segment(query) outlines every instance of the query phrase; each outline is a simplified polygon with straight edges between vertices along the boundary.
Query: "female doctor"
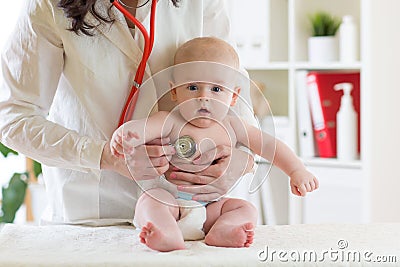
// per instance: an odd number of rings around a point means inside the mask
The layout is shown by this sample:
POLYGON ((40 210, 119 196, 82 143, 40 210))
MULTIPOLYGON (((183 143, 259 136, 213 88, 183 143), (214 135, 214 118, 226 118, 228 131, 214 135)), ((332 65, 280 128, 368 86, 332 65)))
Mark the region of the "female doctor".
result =
MULTIPOLYGON (((120 114, 131 88, 134 75, 142 55, 143 40, 140 32, 107 0, 27 0, 11 38, 3 51, 1 60, 4 79, 0 93, 0 130, 1 142, 17 151, 42 163, 48 199, 48 206, 42 219, 43 223, 67 223, 105 225, 132 222, 138 190, 135 180, 165 172, 169 166, 166 157, 174 153, 167 140, 156 140, 141 149, 129 162, 129 172, 124 160, 113 157, 109 149, 108 141, 117 127, 120 114)), ((157 3, 155 42, 146 70, 146 77, 171 65, 176 47, 189 39, 200 36, 215 36, 229 41, 230 27, 224 0, 161 0, 157 3)), ((190 186, 185 190, 194 194, 197 200, 212 200, 226 193, 246 168, 246 161, 251 168, 253 158, 237 148, 231 155, 226 147, 220 146, 204 157, 203 162, 216 160, 216 163, 200 173, 175 172, 176 179, 207 185, 200 190, 190 186), (226 175, 210 184, 228 164, 231 159, 236 164, 230 164, 226 175)), ((123 0, 126 9, 148 28, 151 0, 123 0)), ((139 94, 138 103, 152 103, 155 93, 139 94)), ((159 102, 159 109, 168 109, 170 104, 165 100, 159 102)), ((143 117, 147 114, 136 107, 134 117, 143 117)), ((248 92, 243 95, 249 101, 248 92)))

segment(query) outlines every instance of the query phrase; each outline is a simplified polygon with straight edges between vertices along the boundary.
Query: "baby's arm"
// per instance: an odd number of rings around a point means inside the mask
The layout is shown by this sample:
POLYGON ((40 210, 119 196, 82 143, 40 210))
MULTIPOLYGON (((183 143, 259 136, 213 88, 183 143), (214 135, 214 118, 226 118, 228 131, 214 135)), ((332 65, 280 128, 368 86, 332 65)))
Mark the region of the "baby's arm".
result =
POLYGON ((308 172, 301 160, 296 155, 287 145, 267 133, 261 131, 257 128, 245 122, 238 117, 232 116, 230 121, 239 142, 246 146, 254 152, 271 162, 287 174, 290 178, 291 192, 297 195, 305 196, 307 192, 310 192, 318 188, 318 181, 312 173, 308 172))
POLYGON ((124 153, 130 154, 134 152, 135 147, 145 144, 150 141, 160 138, 165 137, 169 135, 172 129, 172 120, 167 120, 169 113, 165 111, 160 111, 145 119, 136 120, 132 120, 125 123, 118 128, 113 134, 110 144, 112 153, 119 157, 123 157, 124 153))

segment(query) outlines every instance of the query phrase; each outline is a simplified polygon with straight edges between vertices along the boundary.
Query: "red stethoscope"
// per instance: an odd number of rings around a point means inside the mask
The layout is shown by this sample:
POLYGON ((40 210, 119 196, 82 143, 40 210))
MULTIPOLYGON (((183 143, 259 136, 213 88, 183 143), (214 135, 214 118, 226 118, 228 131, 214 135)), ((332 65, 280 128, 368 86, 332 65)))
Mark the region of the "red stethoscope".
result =
POLYGON ((150 36, 149 34, 141 22, 138 20, 122 6, 119 0, 111 0, 110 2, 138 28, 141 32, 143 36, 144 40, 144 46, 142 58, 137 69, 135 76, 134 82, 130 93, 127 99, 124 107, 120 117, 118 126, 121 126, 124 122, 126 118, 131 118, 135 108, 138 96, 138 91, 142 83, 144 75, 147 62, 153 47, 154 40, 155 17, 157 0, 152 0, 151 6, 150 21, 150 36))

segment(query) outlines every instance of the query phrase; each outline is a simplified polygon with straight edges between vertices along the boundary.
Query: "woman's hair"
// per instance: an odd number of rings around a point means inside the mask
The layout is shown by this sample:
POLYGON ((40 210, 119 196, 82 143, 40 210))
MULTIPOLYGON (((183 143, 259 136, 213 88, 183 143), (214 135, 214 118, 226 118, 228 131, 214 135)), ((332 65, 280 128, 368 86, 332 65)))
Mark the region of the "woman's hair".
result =
MULTIPOLYGON (((98 25, 102 23, 111 23, 115 20, 110 16, 111 5, 108 11, 107 16, 102 16, 95 8, 95 4, 97 0, 59 0, 58 7, 62 8, 64 12, 66 17, 72 21, 72 25, 68 30, 75 32, 77 34, 82 33, 86 35, 93 36, 93 31, 98 25), (99 23, 99 24, 93 25, 87 22, 85 19, 85 17, 89 11, 99 23)), ((180 0, 170 0, 176 8, 180 0)))

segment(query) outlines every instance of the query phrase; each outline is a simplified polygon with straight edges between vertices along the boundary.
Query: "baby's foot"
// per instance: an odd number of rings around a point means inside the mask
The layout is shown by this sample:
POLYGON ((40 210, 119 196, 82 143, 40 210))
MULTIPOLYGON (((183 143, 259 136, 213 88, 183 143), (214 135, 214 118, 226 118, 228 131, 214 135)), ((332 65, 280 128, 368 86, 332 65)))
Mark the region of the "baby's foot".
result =
POLYGON ((155 226, 150 221, 144 226, 142 227, 140 235, 139 235, 141 243, 145 244, 150 248, 158 251, 165 252, 169 251, 185 249, 184 242, 182 235, 178 227, 177 226, 177 231, 173 230, 168 230, 162 231, 155 226))
POLYGON ((213 226, 208 233, 205 238, 205 243, 210 246, 229 247, 249 247, 253 243, 254 235, 254 227, 253 223, 246 223, 242 225, 228 225, 222 224, 213 226))

